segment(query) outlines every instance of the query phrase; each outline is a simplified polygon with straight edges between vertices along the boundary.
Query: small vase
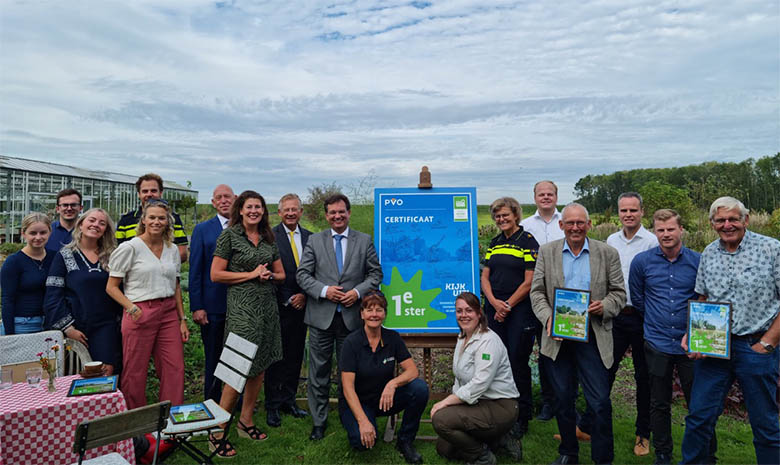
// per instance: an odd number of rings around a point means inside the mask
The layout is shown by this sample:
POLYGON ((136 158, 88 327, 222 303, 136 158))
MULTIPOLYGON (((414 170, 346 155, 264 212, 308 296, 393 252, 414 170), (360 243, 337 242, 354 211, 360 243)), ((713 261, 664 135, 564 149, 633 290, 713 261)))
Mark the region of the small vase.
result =
POLYGON ((48 392, 52 393, 56 391, 55 381, 56 375, 56 373, 49 373, 48 384, 48 392))

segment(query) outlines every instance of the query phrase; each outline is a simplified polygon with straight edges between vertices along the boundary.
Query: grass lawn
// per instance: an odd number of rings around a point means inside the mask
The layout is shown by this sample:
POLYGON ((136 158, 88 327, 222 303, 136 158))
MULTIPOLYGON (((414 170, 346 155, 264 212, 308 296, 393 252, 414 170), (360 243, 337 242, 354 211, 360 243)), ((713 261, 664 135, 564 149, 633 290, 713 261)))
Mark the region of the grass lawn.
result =
MULTIPOLYGON (((385 429, 386 418, 378 419, 379 441, 372 451, 355 452, 348 446, 346 434, 341 425, 336 410, 331 410, 325 440, 314 442, 307 440, 312 424, 310 418, 298 419, 284 415, 282 428, 271 428, 266 425, 262 390, 254 419, 257 425, 270 436, 267 441, 260 442, 239 438, 232 425, 229 437, 240 455, 232 460, 217 459, 217 463, 261 464, 404 464, 403 458, 394 450, 394 443, 384 443, 381 438, 385 429)), ((635 406, 633 384, 633 370, 630 357, 622 361, 612 396, 613 406, 613 429, 615 449, 615 463, 652 464, 654 459, 653 451, 649 456, 640 458, 633 455, 635 406)), ((719 446, 718 454, 719 462, 724 464, 755 463, 751 429, 746 421, 727 415, 722 415, 717 426, 719 446)), ((551 463, 557 456, 558 442, 551 436, 557 432, 556 421, 542 422, 533 419, 523 441, 524 459, 522 463, 538 464, 551 463)), ((682 439, 686 410, 680 397, 672 408, 672 429, 675 447, 674 462, 679 460, 679 449, 682 439)), ((452 463, 436 455, 435 443, 418 440, 416 446, 427 464, 452 463)), ((194 376, 187 381, 187 399, 194 401, 200 399, 200 381, 194 376)), ((165 461, 172 464, 193 463, 189 457, 178 451, 165 461)), ((580 458, 583 463, 590 463, 590 444, 581 443, 580 458)), ((422 423, 419 435, 431 436, 435 434, 430 424, 422 423)), ((189 358, 187 365, 188 376, 192 374, 196 364, 189 358)), ((499 457, 499 463, 512 463, 507 457, 499 457)), ((196 344, 189 343, 188 351, 197 351, 196 344)), ((580 399, 578 406, 582 409, 585 403, 580 399)), ((204 442, 200 447, 205 451, 207 446, 204 442)), ((197 352, 188 354, 197 358, 197 352)), ((436 390, 442 390, 437 382, 436 390)), ((429 418, 427 411, 423 418, 429 418)))

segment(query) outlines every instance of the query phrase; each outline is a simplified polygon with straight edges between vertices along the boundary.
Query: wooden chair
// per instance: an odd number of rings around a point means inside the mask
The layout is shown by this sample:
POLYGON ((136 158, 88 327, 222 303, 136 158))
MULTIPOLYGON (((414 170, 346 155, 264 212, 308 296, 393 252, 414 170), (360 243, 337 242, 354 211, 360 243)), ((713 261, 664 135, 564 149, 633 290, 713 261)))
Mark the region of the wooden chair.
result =
POLYGON ((82 371, 84 364, 92 361, 92 359, 87 348, 81 343, 71 338, 66 338, 64 343, 70 347, 70 351, 67 352, 65 358, 64 372, 65 376, 78 374, 82 371))
MULTIPOLYGON (((164 428, 170 409, 170 401, 165 401, 160 403, 146 406, 93 420, 83 422, 77 427, 73 449, 74 452, 79 454, 78 465, 83 463, 91 465, 128 463, 122 456, 117 453, 108 454, 83 462, 84 455, 87 450, 103 446, 154 431, 160 432, 164 428)), ((159 449, 159 441, 157 441, 153 463, 156 463, 159 449)))
MULTIPOLYGON (((205 454, 192 444, 205 441, 192 441, 191 438, 197 434, 206 434, 208 438, 212 433, 222 431, 221 424, 226 424, 220 446, 224 446, 230 426, 237 410, 238 403, 231 413, 222 409, 213 399, 207 399, 204 404, 214 416, 214 419, 175 425, 169 419, 167 428, 162 432, 175 441, 177 446, 198 463, 214 464, 212 459, 218 454, 216 450, 209 455, 205 454)), ((253 359, 258 349, 257 345, 233 333, 229 333, 224 345, 214 376, 236 390, 239 394, 243 393, 247 376, 251 368, 253 359)))

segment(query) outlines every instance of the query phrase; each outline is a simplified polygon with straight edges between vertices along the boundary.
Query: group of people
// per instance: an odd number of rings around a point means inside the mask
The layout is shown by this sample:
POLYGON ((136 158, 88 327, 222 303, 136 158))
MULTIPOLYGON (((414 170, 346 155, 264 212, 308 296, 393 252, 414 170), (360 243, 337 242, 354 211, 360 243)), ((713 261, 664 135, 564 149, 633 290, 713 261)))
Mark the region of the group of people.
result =
MULTIPOLYGON (((500 233, 491 241, 482 263, 481 297, 465 291, 455 301, 455 316, 459 329, 452 365, 455 380, 450 394, 430 408, 440 456, 482 465, 496 463, 496 453, 522 461, 522 441, 533 415, 530 360, 535 342, 540 345, 541 420, 557 419, 558 463, 579 463, 578 439, 592 441, 591 456, 595 463, 612 463, 614 456, 610 394, 620 361, 631 348, 637 396, 635 455, 648 455, 651 436, 657 464, 670 463, 673 449, 670 408, 675 367, 689 408, 681 450, 683 463, 715 463, 715 425, 731 382, 736 376, 745 394, 758 463, 776 463, 780 454, 777 394, 780 330, 780 241, 748 231, 749 214, 742 203, 730 197, 717 198, 710 210, 710 223, 720 237, 700 254, 682 245, 682 218, 671 209, 653 212, 653 232, 642 227, 642 197, 633 191, 619 195, 617 208, 622 228, 603 242, 586 237, 592 225, 586 208, 574 202, 557 211, 557 186, 550 180, 534 185, 535 214, 523 220, 521 205, 511 197, 498 198, 489 208, 500 233), (687 352, 687 301, 697 299, 732 303, 732 359, 728 361, 687 352), (588 342, 564 340, 551 335, 555 288, 587 289, 591 296, 588 342), (581 414, 574 409, 580 385, 588 408, 581 414)), ((196 226, 189 243, 180 219, 162 198, 163 183, 159 175, 146 174, 136 184, 141 207, 124 215, 115 228, 107 212, 95 207, 81 214, 81 194, 70 188, 57 194, 58 222, 36 212, 23 219, 21 231, 27 245, 7 258, 0 272, 2 291, 2 329, 6 335, 56 329, 85 345, 94 359, 104 361, 106 374, 120 373, 120 385, 130 409, 144 405, 148 362, 153 355, 160 380, 160 400, 183 403, 184 375, 183 345, 190 337, 180 283, 180 264, 190 258, 189 293, 192 318, 199 326, 205 354, 204 393, 231 412, 241 400, 237 434, 259 442, 269 437, 253 421, 253 410, 263 384, 267 426, 280 427, 283 414, 312 418, 311 441, 324 438, 328 424, 328 402, 334 353, 339 367, 339 417, 354 450, 367 450, 377 443, 376 417, 404 413, 395 446, 409 464, 424 461, 413 445, 430 394, 400 334, 384 327, 388 301, 379 289, 383 274, 370 236, 350 228, 350 199, 338 193, 322 203, 329 228, 316 234, 300 226, 303 209, 299 196, 287 193, 278 203, 279 225, 271 229, 266 199, 253 190, 236 195, 228 185, 217 185, 212 194, 217 216, 196 226), (230 331, 258 345, 243 394, 213 377, 226 336, 230 331), (294 403, 308 331, 308 412, 294 403)), ((209 447, 223 458, 239 453, 222 433, 209 436, 209 447)))

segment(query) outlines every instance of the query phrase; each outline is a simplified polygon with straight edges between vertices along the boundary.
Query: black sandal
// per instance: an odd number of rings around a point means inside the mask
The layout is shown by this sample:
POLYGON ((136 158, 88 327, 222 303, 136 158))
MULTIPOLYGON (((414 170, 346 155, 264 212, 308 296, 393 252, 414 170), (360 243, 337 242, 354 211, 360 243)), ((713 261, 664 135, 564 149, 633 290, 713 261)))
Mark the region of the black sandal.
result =
POLYGON ((237 453, 230 454, 231 452, 235 452, 235 449, 225 436, 222 438, 217 439, 213 434, 209 434, 208 438, 209 446, 209 450, 212 452, 216 452, 217 457, 228 459, 236 457, 237 453))
POLYGON ((268 439, 268 435, 263 432, 254 425, 249 427, 247 427, 241 420, 237 420, 237 429, 238 435, 241 437, 248 438, 257 441, 263 441, 268 439))

